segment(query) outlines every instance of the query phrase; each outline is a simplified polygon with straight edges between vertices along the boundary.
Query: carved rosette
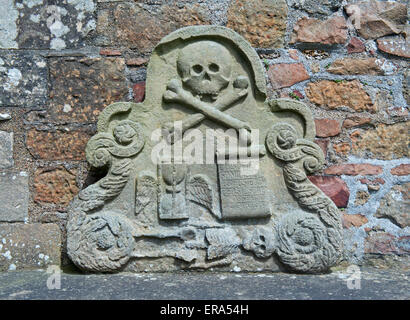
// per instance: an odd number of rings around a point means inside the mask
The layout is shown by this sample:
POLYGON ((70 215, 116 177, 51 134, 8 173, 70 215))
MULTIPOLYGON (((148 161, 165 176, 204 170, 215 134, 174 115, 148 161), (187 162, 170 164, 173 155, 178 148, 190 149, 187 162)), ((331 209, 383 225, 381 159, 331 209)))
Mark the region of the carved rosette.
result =
POLYGON ((67 241, 67 246, 70 257, 79 268, 90 271, 107 272, 116 271, 127 262, 135 244, 132 234, 132 229, 126 218, 112 212, 104 214, 88 215, 81 213, 72 216, 69 229, 70 236, 67 241))
POLYGON ((134 245, 134 240, 132 236, 132 228, 130 222, 120 214, 110 212, 104 213, 96 212, 102 209, 105 203, 119 195, 129 180, 132 164, 131 158, 139 153, 144 145, 144 141, 141 128, 138 123, 128 120, 116 120, 111 122, 106 130, 97 134, 89 140, 86 150, 87 161, 94 167, 108 167, 108 173, 103 179, 81 191, 71 205, 69 220, 67 226, 67 243, 68 253, 73 262, 83 270, 104 272, 115 271, 127 262, 134 245))
POLYGON ((266 138, 267 147, 274 157, 284 162, 283 172, 286 185, 290 192, 297 201, 301 208, 308 212, 296 212, 285 214, 276 226, 277 247, 276 252, 282 263, 292 270, 300 272, 324 272, 337 263, 341 254, 342 238, 342 227, 338 210, 334 203, 319 189, 308 180, 306 173, 312 173, 320 168, 324 161, 322 152, 318 145, 308 140, 298 137, 296 129, 288 123, 277 123, 269 131, 266 138))
POLYGON ((139 124, 130 120, 124 120, 120 121, 114 121, 110 124, 108 132, 101 132, 91 138, 87 144, 86 155, 88 162, 94 167, 102 167, 108 164, 111 164, 113 157, 124 158, 129 158, 139 153, 144 145, 144 141, 141 128, 139 124))

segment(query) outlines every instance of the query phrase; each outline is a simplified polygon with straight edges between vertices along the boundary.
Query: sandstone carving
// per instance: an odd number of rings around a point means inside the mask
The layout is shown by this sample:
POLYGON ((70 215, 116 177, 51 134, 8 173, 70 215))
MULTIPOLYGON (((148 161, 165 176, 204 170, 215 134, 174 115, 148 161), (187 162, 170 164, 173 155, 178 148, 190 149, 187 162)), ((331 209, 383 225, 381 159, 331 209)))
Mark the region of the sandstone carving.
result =
POLYGON ((323 163, 322 151, 314 142, 315 126, 309 108, 299 102, 285 99, 267 100, 264 69, 257 55, 248 42, 232 30, 216 26, 194 26, 178 30, 165 37, 153 51, 147 71, 146 97, 143 103, 114 103, 105 108, 98 119, 98 133, 89 140, 86 150, 87 161, 94 167, 106 171, 105 177, 81 191, 70 204, 67 238, 67 251, 72 260, 79 268, 89 272, 114 272, 169 271, 198 269, 260 271, 286 270, 298 272, 325 272, 339 261, 342 250, 341 219, 334 203, 309 181, 307 175, 318 170, 323 163))

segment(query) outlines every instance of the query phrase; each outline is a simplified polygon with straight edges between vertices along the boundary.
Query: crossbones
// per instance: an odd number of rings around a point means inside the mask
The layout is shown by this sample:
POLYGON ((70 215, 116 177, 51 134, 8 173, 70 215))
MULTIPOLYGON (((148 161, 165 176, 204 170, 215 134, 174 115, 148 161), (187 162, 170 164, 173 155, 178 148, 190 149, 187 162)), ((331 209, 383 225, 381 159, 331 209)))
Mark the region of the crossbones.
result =
MULTIPOLYGON (((193 96, 191 92, 184 89, 179 79, 173 79, 168 83, 166 92, 164 93, 163 97, 166 102, 180 103, 192 108, 200 113, 193 114, 182 120, 182 133, 203 121, 205 117, 221 123, 226 126, 238 130, 242 129, 251 130, 250 126, 246 123, 231 116, 223 112, 240 99, 248 94, 248 90, 249 82, 247 77, 239 75, 233 83, 232 86, 228 92, 217 100, 215 106, 202 101, 198 97, 193 96)), ((175 139, 175 134, 173 125, 168 123, 165 127, 167 134, 167 139, 171 144, 175 139)), ((247 140, 249 140, 250 135, 247 135, 247 140)))

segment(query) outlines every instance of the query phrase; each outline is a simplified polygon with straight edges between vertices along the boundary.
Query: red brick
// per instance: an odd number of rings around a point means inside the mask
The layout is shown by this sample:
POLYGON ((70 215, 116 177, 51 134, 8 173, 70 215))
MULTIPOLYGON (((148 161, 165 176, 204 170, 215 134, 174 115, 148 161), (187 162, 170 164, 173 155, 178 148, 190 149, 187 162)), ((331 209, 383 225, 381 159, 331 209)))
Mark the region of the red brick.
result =
POLYGON ((360 53, 365 51, 365 46, 363 42, 359 39, 355 37, 353 37, 349 43, 347 47, 347 50, 349 54, 354 53, 360 53))
POLYGON ((42 131, 34 128, 27 131, 26 142, 27 147, 34 158, 48 160, 85 160, 85 148, 88 141, 94 132, 87 128, 83 129, 71 130, 42 131))
POLYGON ((408 237, 404 237, 398 238, 391 234, 384 232, 370 232, 370 235, 365 239, 365 243, 364 252, 374 254, 404 254, 410 252, 407 250, 405 245, 401 246, 403 241, 405 243, 409 241, 408 237))
POLYGON ((348 203, 350 194, 348 187, 345 182, 341 179, 337 177, 321 176, 308 176, 309 180, 325 193, 336 205, 336 206, 346 208, 348 203))
POLYGON ((299 63, 288 64, 282 63, 284 64, 275 64, 270 66, 268 71, 268 75, 273 88, 274 89, 278 89, 282 88, 289 87, 299 82, 306 80, 310 78, 303 64, 299 63))
POLYGON ((138 103, 143 101, 145 97, 145 82, 137 82, 133 87, 134 101, 138 103))
POLYGON ((330 119, 315 119, 316 132, 316 136, 319 137, 325 138, 326 137, 330 137, 338 135, 341 131, 340 126, 340 122, 336 120, 330 119))
POLYGON ((348 229, 352 227, 359 227, 367 223, 368 221, 368 219, 364 216, 360 214, 349 214, 343 213, 342 217, 342 221, 343 227, 348 229))
POLYGON ((319 146, 322 150, 325 156, 327 155, 327 151, 329 142, 329 139, 315 139, 315 143, 319 145, 319 146))
POLYGON ((400 176, 410 175, 410 164, 402 164, 392 169, 391 170, 391 174, 395 175, 400 176))
POLYGON ((67 205, 79 191, 76 181, 77 170, 68 170, 63 166, 55 168, 41 168, 36 170, 33 184, 34 188, 34 201, 39 202, 52 203, 62 205, 67 205))
POLYGON ((327 19, 328 20, 323 21, 316 19, 312 19, 304 17, 297 22, 294 28, 290 43, 294 43, 299 42, 308 43, 335 44, 342 44, 346 42, 347 38, 347 29, 348 29, 345 18, 340 16, 327 19))
POLYGON ((326 174, 335 175, 350 175, 354 176, 359 175, 377 175, 382 173, 383 171, 382 167, 377 165, 365 164, 342 164, 340 165, 335 165, 328 168, 324 170, 325 175, 326 174))
POLYGON ((100 51, 100 55, 113 56, 120 56, 122 55, 121 51, 113 49, 101 49, 100 51))

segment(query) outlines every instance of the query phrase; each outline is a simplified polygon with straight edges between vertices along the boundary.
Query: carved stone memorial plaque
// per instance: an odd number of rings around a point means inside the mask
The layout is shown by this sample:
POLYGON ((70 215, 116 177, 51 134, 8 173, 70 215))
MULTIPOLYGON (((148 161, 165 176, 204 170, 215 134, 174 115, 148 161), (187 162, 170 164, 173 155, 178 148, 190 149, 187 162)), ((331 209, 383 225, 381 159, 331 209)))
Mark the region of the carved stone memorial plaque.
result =
POLYGON ((324 272, 337 263, 342 251, 342 234, 340 215, 334 203, 307 179, 307 175, 319 169, 324 161, 322 151, 313 141, 315 129, 311 113, 302 102, 284 99, 269 100, 266 96, 264 69, 257 54, 243 38, 228 28, 216 26, 194 26, 178 30, 165 37, 153 51, 147 71, 146 98, 142 103, 115 103, 105 108, 98 120, 98 132, 88 143, 86 150, 87 159, 91 166, 106 173, 103 178, 81 191, 70 205, 67 229, 67 254, 80 269, 90 272, 204 270, 225 271, 265 271, 324 272))

